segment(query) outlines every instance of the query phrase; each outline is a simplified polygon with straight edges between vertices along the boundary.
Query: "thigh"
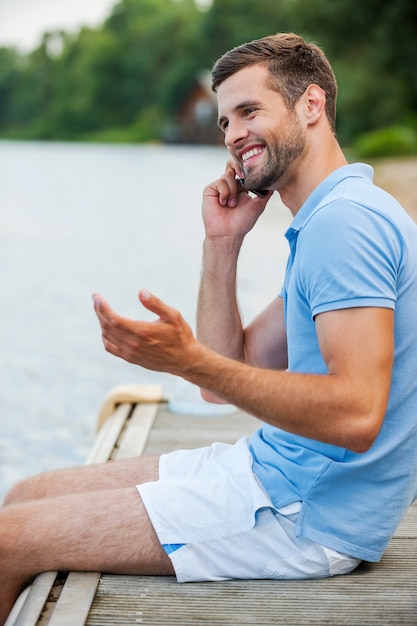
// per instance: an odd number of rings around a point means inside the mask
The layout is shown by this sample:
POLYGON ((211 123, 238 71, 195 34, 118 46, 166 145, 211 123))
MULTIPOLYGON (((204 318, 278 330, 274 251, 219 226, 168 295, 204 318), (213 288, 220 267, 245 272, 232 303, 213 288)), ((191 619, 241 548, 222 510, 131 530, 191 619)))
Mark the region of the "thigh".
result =
POLYGON ((31 576, 48 570, 106 572, 118 574, 169 575, 173 573, 171 562, 162 548, 135 487, 80 493, 32 501, 5 508, 0 513, 0 528, 6 529, 8 551, 2 552, 9 555, 9 566, 12 570, 17 569, 31 576))
POLYGON ((107 490, 126 487, 135 487, 135 485, 150 481, 157 480, 159 473, 159 456, 143 456, 122 460, 57 470, 43 473, 23 480, 16 484, 5 498, 4 506, 20 503, 26 501, 84 492, 88 491, 107 490))

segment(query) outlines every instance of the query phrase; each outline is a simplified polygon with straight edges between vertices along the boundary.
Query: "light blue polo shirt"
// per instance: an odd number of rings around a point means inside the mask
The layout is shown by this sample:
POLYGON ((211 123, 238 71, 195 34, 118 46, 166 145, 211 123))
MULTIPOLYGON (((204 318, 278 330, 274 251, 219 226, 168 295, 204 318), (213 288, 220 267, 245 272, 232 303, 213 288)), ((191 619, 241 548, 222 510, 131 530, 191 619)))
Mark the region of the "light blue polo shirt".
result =
POLYGON ((252 436, 251 443, 255 471, 277 508, 300 501, 301 508, 296 531, 298 536, 308 538, 343 553, 368 561, 378 561, 407 508, 417 497, 417 226, 395 200, 372 183, 373 168, 362 164, 352 164, 336 170, 316 188, 298 212, 286 234, 290 249, 283 291, 290 371, 325 374, 327 370, 319 349, 314 319, 317 314, 331 310, 363 306, 395 308, 395 350, 391 392, 383 426, 371 449, 362 454, 292 434, 267 424, 252 436))

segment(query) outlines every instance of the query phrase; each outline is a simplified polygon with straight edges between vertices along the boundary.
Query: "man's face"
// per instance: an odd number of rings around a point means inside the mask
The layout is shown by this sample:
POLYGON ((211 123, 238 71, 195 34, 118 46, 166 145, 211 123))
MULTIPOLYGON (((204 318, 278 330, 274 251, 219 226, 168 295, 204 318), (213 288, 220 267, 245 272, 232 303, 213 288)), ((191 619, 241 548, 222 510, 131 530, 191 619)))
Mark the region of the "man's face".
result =
POLYGON ((240 70, 220 84, 218 91, 219 125, 225 134, 225 144, 244 175, 246 186, 251 189, 279 189, 280 183, 284 181, 295 160, 302 154, 306 141, 305 132, 295 111, 290 111, 281 95, 268 86, 267 81, 269 74, 265 65, 257 64, 240 70))

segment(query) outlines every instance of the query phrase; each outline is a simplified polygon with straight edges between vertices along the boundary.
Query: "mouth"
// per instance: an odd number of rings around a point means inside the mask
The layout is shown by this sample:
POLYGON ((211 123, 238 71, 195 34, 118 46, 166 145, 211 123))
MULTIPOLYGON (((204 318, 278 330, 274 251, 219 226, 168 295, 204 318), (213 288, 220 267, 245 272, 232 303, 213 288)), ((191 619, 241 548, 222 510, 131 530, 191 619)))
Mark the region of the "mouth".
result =
POLYGON ((242 151, 240 156, 243 163, 245 166, 252 158, 256 157, 264 152, 264 147, 253 147, 248 150, 246 150, 242 151))

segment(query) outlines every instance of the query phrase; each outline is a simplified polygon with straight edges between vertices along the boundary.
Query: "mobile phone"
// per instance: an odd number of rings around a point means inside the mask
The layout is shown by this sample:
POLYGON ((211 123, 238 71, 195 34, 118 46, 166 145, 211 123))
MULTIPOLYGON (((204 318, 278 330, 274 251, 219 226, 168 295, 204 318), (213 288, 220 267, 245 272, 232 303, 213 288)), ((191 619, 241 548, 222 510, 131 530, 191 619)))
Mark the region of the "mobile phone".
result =
POLYGON ((269 192, 268 190, 258 190, 250 189, 246 187, 244 179, 236 175, 236 179, 239 183, 244 188, 251 193, 252 193, 261 198, 263 198, 267 196, 269 192))

